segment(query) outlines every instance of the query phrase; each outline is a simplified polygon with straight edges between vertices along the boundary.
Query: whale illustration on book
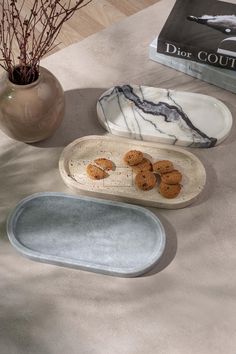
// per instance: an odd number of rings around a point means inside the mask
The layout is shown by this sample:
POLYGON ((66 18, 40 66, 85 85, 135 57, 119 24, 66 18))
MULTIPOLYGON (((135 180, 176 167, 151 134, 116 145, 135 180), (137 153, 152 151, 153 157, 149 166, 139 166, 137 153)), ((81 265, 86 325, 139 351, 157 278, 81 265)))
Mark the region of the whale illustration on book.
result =
POLYGON ((221 32, 228 35, 236 34, 236 16, 234 15, 220 15, 216 16, 206 15, 200 17, 190 16, 192 15, 188 16, 187 17, 188 20, 193 21, 197 23, 202 24, 220 31, 221 32))
POLYGON ((128 85, 116 86, 111 88, 102 94, 97 103, 97 110, 98 118, 103 127, 112 134, 135 139, 153 141, 175 145, 206 148, 215 146, 225 139, 229 133, 232 125, 232 115, 226 106, 220 101, 210 96, 194 93, 177 91, 146 86, 128 85))
MULTIPOLYGON (((200 17, 194 17, 196 16, 187 16, 188 21, 193 21, 199 24, 202 24, 212 28, 221 32, 227 35, 236 35, 236 16, 234 15, 220 15, 216 16, 204 15, 200 17)), ((217 50, 217 53, 231 56, 236 57, 236 37, 231 37, 225 39, 221 41, 217 50)))

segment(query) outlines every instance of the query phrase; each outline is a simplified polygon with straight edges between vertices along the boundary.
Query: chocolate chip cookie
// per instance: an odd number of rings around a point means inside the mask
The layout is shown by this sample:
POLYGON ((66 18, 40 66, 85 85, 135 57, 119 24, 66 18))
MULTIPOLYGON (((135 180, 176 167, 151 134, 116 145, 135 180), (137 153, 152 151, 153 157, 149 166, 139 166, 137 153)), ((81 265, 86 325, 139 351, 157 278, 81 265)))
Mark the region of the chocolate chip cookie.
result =
POLYGON ((94 160, 94 163, 99 167, 106 171, 113 170, 114 168, 114 163, 110 160, 106 158, 98 158, 94 160))
POLYGON ((148 171, 144 171, 138 173, 135 178, 135 183, 138 188, 144 191, 147 191, 153 189, 156 183, 156 177, 152 172, 148 171))
POLYGON ((153 167, 152 168, 152 164, 150 160, 146 158, 143 158, 141 162, 138 164, 134 166, 132 166, 133 171, 136 173, 142 172, 145 171, 152 171, 153 167))
POLYGON ((153 165, 153 171, 156 173, 161 174, 173 171, 174 169, 173 163, 171 161, 167 160, 162 160, 155 162, 153 165))
POLYGON ((92 179, 98 180, 103 179, 109 176, 109 174, 105 171, 99 167, 91 164, 87 165, 86 171, 89 177, 92 179))
POLYGON ((172 184, 174 185, 167 184, 161 181, 161 182, 159 186, 159 193, 164 197, 169 199, 173 199, 173 198, 177 197, 181 190, 181 185, 179 184, 172 184))
POLYGON ((135 150, 129 150, 124 156, 124 160, 128 165, 133 166, 139 164, 143 159, 143 153, 141 151, 135 150))
POLYGON ((166 173, 162 174, 161 177, 161 181, 167 184, 173 185, 176 184, 180 183, 182 179, 182 174, 177 170, 173 170, 173 171, 166 173))

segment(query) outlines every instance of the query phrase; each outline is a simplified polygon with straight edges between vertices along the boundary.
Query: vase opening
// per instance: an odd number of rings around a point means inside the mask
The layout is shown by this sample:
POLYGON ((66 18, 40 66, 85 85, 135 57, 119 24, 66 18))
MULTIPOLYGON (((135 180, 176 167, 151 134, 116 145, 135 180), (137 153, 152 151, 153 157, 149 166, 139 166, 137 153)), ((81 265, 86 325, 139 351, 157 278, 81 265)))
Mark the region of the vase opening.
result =
POLYGON ((39 77, 39 71, 37 67, 25 66, 21 66, 19 65, 14 68, 11 74, 9 74, 9 79, 13 84, 20 85, 28 85, 34 83, 39 77))

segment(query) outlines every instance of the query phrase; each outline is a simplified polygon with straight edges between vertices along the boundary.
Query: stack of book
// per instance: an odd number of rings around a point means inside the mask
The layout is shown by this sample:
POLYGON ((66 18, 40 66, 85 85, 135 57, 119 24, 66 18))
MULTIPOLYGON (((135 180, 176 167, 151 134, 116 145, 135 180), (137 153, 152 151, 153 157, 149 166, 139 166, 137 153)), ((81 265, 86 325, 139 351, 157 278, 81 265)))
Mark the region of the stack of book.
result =
POLYGON ((211 0, 177 0, 165 24, 157 38, 150 44, 149 51, 149 57, 153 60, 200 79, 230 91, 236 93, 236 14, 236 4, 223 1, 211 0))

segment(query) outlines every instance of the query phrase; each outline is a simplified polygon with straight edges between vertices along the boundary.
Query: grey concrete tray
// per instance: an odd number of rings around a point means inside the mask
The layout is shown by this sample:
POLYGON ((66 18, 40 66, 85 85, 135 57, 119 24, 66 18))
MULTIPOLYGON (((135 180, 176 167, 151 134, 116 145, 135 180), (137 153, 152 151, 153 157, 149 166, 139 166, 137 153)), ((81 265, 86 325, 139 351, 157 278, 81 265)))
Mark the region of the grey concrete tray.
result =
POLYGON ((36 261, 77 268, 89 271, 127 277, 138 276, 152 268, 162 255, 165 247, 165 232, 161 223, 154 214, 142 207, 111 201, 102 200, 83 196, 72 196, 60 193, 38 193, 24 199, 17 205, 8 218, 7 231, 9 239, 13 246, 24 255, 36 261))

